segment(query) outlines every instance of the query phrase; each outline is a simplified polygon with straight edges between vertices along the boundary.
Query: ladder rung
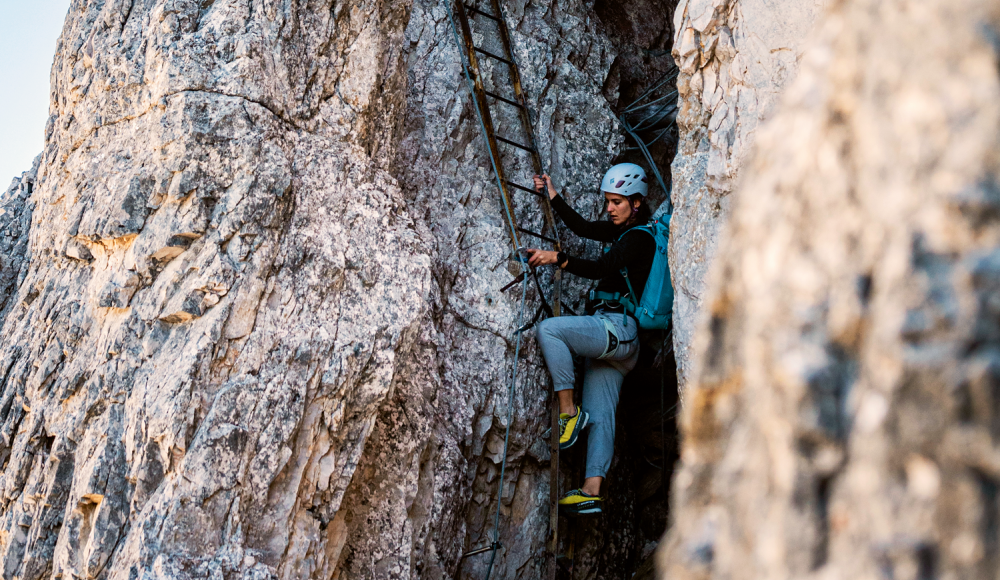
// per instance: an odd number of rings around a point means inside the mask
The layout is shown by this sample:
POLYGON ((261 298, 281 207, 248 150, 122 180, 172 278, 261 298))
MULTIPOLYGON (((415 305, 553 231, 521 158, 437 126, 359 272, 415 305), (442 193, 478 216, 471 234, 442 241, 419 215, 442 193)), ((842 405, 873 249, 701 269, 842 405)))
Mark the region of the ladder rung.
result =
POLYGON ((518 226, 518 231, 532 236, 554 244, 557 243, 556 240, 532 231, 519 227, 518 226))
POLYGON ((542 197, 544 195, 532 189, 530 189, 510 181, 506 180, 505 181, 506 184, 517 189, 534 195, 538 197, 542 197))
POLYGON ((506 292, 506 291, 524 280, 525 276, 524 271, 520 275, 515 278, 509 283, 499 290, 500 293, 506 292))
POLYGON ((536 149, 521 144, 504 138, 499 136, 495 136, 497 140, 510 145, 521 149, 530 152, 534 153, 536 149))
POLYGON ((499 22, 501 20, 496 16, 480 10, 474 6, 467 4, 465 4, 465 8, 471 12, 476 13, 499 22))
POLYGON ((505 63, 511 66, 515 66, 514 62, 505 58, 484 50, 477 47, 476 46, 475 51, 487 56, 505 63))
POLYGON ((473 550, 464 554, 463 554, 462 558, 480 554, 494 550, 500 549, 501 545, 499 542, 495 542, 489 546, 488 546, 473 550))
POLYGON ((516 107, 521 108, 525 108, 521 104, 515 101, 506 98, 497 94, 488 91, 484 91, 486 95, 509 104, 516 107))

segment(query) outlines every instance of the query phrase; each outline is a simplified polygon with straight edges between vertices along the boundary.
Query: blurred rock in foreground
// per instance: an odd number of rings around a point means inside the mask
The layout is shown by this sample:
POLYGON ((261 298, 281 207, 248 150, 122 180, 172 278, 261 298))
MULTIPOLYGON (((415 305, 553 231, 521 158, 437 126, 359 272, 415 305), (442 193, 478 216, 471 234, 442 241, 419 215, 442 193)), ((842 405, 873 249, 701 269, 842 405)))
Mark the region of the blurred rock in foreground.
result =
POLYGON ((1000 564, 1000 272, 1000 89, 997 53, 1000 43, 998 2, 939 0, 915 3, 854 0, 836 3, 820 26, 772 120, 759 127, 755 155, 748 161, 710 280, 683 417, 682 467, 674 486, 674 526, 660 555, 663 578, 839 578, 866 579, 995 578, 1000 564))

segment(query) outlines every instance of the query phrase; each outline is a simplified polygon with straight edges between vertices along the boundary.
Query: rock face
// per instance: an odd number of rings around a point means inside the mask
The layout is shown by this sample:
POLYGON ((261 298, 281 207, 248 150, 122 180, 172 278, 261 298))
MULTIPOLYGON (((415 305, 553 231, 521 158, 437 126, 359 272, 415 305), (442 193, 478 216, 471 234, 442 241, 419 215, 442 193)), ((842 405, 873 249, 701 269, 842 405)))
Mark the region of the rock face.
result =
MULTIPOLYGON (((504 223, 444 5, 436 1, 299 3, 173 0, 75 1, 57 50, 45 150, 36 165, 0 197, 0 568, 5 579, 372 578, 481 578, 489 557, 461 554, 499 539, 493 578, 542 577, 548 514, 548 378, 532 338, 526 335, 512 402, 508 397, 521 290, 498 291, 513 277, 504 223), (508 403, 513 405, 508 463, 500 481, 508 403), (502 490, 500 534, 491 535, 498 489, 502 490)), ((675 345, 685 393, 683 454, 660 572, 668 578, 993 577, 1000 560, 995 401, 1000 380, 1000 240, 998 6, 973 0, 931 0, 913 6, 865 0, 834 2, 826 18, 826 2, 703 0, 654 0, 532 3, 504 2, 547 170, 584 215, 601 211, 593 184, 611 161, 629 160, 613 112, 671 66, 670 50, 680 68, 679 154, 673 166, 672 268, 677 291, 675 345)), ((649 556, 666 516, 659 469, 669 463, 668 437, 655 437, 658 374, 646 359, 622 393, 623 426, 603 524, 579 527, 574 546, 576 578, 650 577, 649 556)), ((536 205, 520 201, 517 219, 530 230, 541 228, 536 205)), ((568 280, 565 303, 579 310, 585 284, 568 280)), ((570 239, 568 251, 597 256, 597 245, 570 239)), ((530 166, 511 158, 512 173, 527 181, 530 166)), ((666 142, 653 153, 668 161, 675 148, 666 142)), ((496 117, 501 129, 514 125, 513 111, 496 117)), ((577 484, 571 459, 562 488, 577 484)), ((540 298, 529 288, 526 307, 532 314, 540 298)))
MULTIPOLYGON (((460 555, 492 540, 490 524, 498 486, 519 295, 498 293, 509 280, 507 243, 485 151, 464 85, 444 6, 434 1, 302 3, 171 0, 115 0, 101 3, 73 1, 56 54, 46 147, 36 172, 0 199, 0 560, 4 578, 312 578, 481 577, 487 561, 460 555)), ((592 185, 622 146, 611 105, 644 79, 645 51, 668 51, 670 3, 630 2, 623 12, 582 2, 506 4, 548 168, 580 211, 595 216, 601 207, 592 185)), ((548 378, 529 336, 515 397, 495 578, 537 578, 542 572, 548 511, 548 378)), ((589 577, 607 577, 650 550, 635 535, 610 530, 583 567, 589 577)), ((523 204, 518 217, 528 228, 541 222, 534 205, 523 204)), ((572 281, 564 290, 577 307, 584 285, 572 281)), ((570 250, 596 256, 596 244, 575 243, 570 250)))
MULTIPOLYGON (((933 0, 919 5, 853 0, 836 3, 819 29, 773 119, 759 128, 755 155, 748 161, 709 283, 706 317, 699 330, 683 422, 682 468, 674 483, 674 525, 661 561, 663 578, 995 578, 1000 550, 997 543, 998 489, 997 399, 1000 382, 1000 81, 998 77, 1000 6, 996 2, 933 0)), ((708 153, 708 172, 728 170, 708 153)))
POLYGON ((37 180, 37 171, 40 158, 36 158, 33 168, 19 178, 15 178, 8 189, 0 198, 0 322, 4 319, 7 312, 14 303, 12 299, 18 285, 22 279, 22 272, 26 272, 28 238, 27 234, 30 228, 32 211, 32 204, 28 201, 37 180))
POLYGON ((683 0, 676 8, 673 53, 679 67, 678 89, 680 101, 678 153, 672 166, 675 210, 671 225, 671 259, 675 297, 674 343, 677 354, 679 379, 683 388, 690 376, 693 336, 706 291, 707 273, 714 256, 720 232, 732 210, 730 195, 755 139, 759 123, 769 114, 782 90, 795 75, 805 43, 826 2, 821 1, 683 0))

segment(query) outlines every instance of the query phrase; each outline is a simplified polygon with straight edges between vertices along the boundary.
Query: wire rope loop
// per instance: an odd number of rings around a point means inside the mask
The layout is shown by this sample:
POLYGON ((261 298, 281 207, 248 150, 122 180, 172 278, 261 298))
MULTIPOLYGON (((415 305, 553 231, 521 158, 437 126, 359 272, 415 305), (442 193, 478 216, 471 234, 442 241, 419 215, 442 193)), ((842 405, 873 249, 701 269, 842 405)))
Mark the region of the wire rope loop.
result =
POLYGON ((667 188, 660 172, 648 148, 651 145, 661 138, 665 133, 676 121, 672 122, 647 144, 642 139, 637 133, 654 127, 655 123, 648 127, 642 127, 648 120, 660 114, 673 104, 668 99, 677 93, 676 89, 647 103, 641 102, 669 82, 677 78, 678 70, 669 70, 655 82, 652 87, 647 90, 627 106, 617 118, 622 127, 626 132, 632 138, 650 166, 658 183, 666 196, 667 209, 665 213, 669 215, 673 213, 673 206, 671 196, 671 190, 667 188), (646 107, 650 107, 664 100, 668 100, 665 104, 653 112, 648 114, 633 127, 625 117, 646 107))

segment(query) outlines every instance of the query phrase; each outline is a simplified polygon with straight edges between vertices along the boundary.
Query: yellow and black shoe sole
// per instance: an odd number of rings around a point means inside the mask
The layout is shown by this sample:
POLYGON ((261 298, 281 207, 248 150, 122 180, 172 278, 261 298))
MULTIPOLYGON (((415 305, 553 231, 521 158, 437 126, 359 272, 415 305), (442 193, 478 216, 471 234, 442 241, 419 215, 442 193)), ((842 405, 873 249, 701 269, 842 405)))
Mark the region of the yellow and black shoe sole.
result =
POLYGON ((567 504, 559 503, 559 511, 564 515, 572 517, 581 516, 594 516, 602 514, 602 500, 598 498, 590 500, 567 504))

